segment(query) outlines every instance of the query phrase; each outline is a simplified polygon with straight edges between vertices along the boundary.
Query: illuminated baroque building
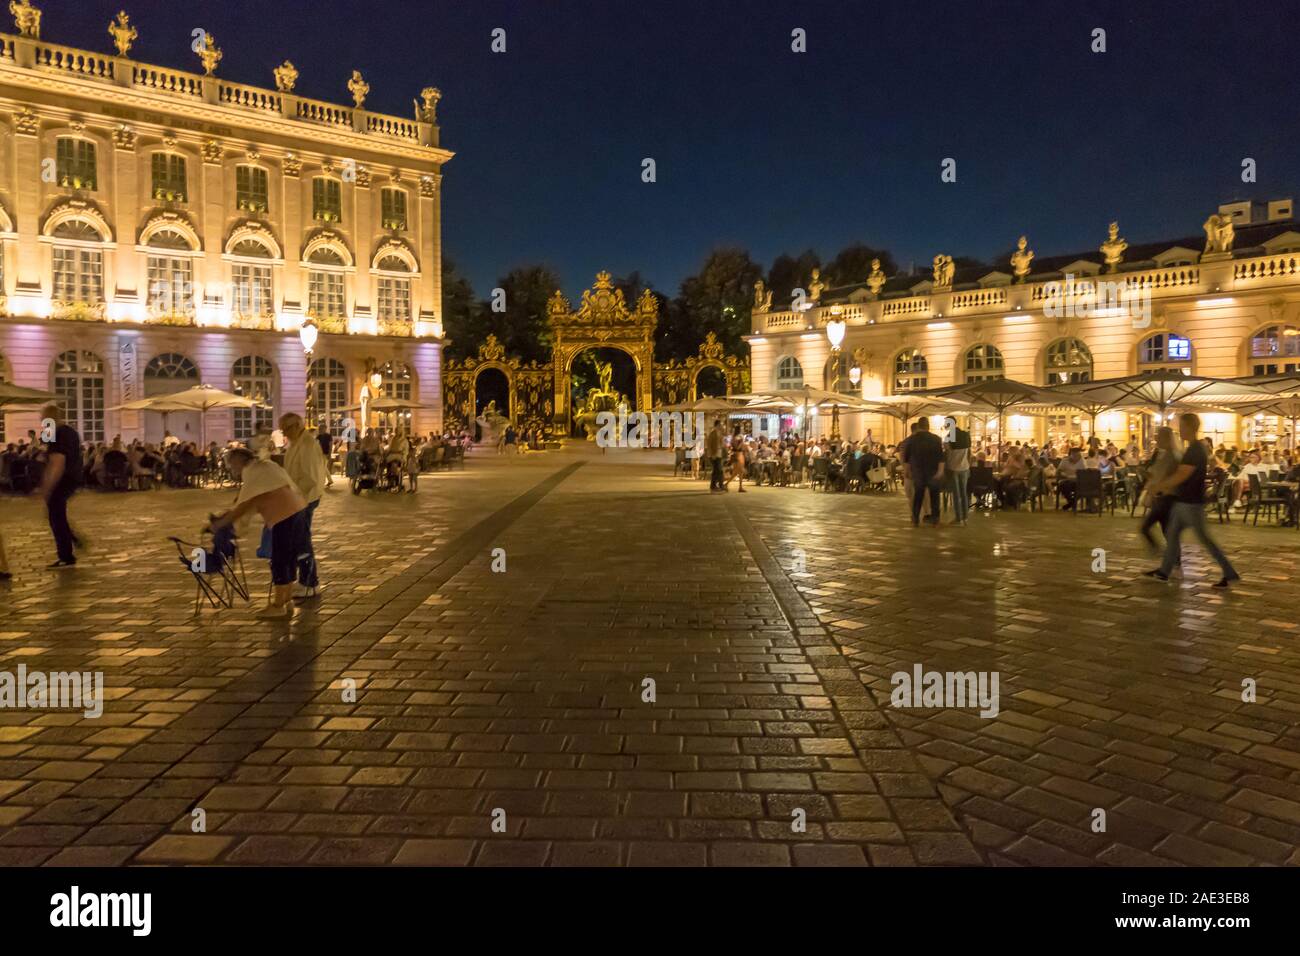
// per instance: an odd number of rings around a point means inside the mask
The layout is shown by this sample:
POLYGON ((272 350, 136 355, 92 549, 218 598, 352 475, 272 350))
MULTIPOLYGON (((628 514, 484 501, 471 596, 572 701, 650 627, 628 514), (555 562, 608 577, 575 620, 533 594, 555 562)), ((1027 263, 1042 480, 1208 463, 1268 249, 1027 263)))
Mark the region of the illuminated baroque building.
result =
MULTIPOLYGON (((949 256, 937 256, 932 274, 887 277, 877 269, 863 284, 825 289, 816 278, 801 303, 775 309, 758 297, 749 339, 754 390, 808 386, 827 388, 837 387, 869 396, 944 386, 999 376, 1036 385, 1115 377, 1167 368, 1216 378, 1300 370, 1300 233, 1289 200, 1228 203, 1204 222, 1204 235, 1128 246, 1115 225, 1095 251, 1037 258, 1022 237, 1008 260, 990 267, 956 268, 949 256), (831 321, 844 321, 847 330, 836 363, 825 330, 831 321), (1074 302, 1053 298, 1054 292, 1075 289, 1074 302), (1117 300, 1090 283, 1103 283, 1121 293, 1117 300), (860 369, 860 384, 853 388, 850 371, 860 369)), ((1078 412, 1060 408, 1048 416, 1009 416, 1007 439, 1059 441, 1089 434, 1091 420, 1078 412)), ((1227 443, 1287 440, 1288 421, 1208 412, 1204 431, 1227 443)), ((847 437, 900 438, 903 430, 895 420, 872 414, 842 416, 841 429, 847 437)), ((1119 440, 1150 428, 1150 415, 1116 411, 1098 416, 1097 434, 1119 440)))
MULTIPOLYGON (((274 72, 274 88, 241 85, 215 76, 222 52, 209 34, 195 40, 201 74, 148 65, 129 58, 136 31, 123 14, 107 28, 115 54, 67 48, 43 40, 38 9, 22 0, 10 4, 18 34, 0 34, 0 376, 18 384, 58 392, 85 440, 161 436, 162 420, 158 414, 112 410, 116 405, 202 383, 268 400, 266 410, 208 413, 208 438, 247 438, 259 422, 304 407, 308 372, 298 330, 309 319, 320 329, 310 372, 317 413, 337 430, 343 406, 356 405, 373 379, 384 393, 429 406, 413 413, 412 427, 422 432, 441 427, 441 168, 453 155, 439 147, 436 88, 424 89, 412 120, 374 113, 364 108, 369 86, 359 73, 337 77, 354 101, 346 107, 297 95, 297 72, 288 60, 274 72)), ((171 414, 167 428, 184 439, 200 437, 198 416, 171 414)), ((10 441, 35 425, 36 415, 0 415, 10 441)))

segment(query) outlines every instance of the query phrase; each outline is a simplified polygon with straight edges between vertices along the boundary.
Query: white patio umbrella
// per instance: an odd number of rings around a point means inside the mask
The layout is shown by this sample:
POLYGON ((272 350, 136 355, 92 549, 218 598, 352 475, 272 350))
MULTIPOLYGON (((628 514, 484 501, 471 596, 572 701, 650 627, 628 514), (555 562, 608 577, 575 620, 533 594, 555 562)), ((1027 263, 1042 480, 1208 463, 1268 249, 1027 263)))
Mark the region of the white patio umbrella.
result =
POLYGON ((55 403, 59 402, 59 396, 51 392, 19 386, 15 384, 0 381, 0 408, 8 406, 37 406, 47 403, 55 403))
POLYGON ((1148 374, 1141 374, 1057 387, 1049 392, 1059 395, 1072 394, 1105 403, 1108 408, 1143 408, 1154 409, 1163 415, 1172 406, 1186 403, 1194 399, 1198 403, 1213 405, 1268 397, 1271 393, 1265 388, 1239 380, 1184 375, 1179 371, 1163 370, 1148 374))
POLYGON ((972 412, 983 411, 996 414, 998 419, 998 443, 1004 443, 1003 421, 1005 414, 1009 409, 1043 403, 1051 400, 1050 393, 1045 388, 1004 378, 997 378, 925 390, 923 394, 949 398, 968 403, 972 412))
POLYGON ((790 411, 801 408, 803 412, 804 431, 807 438, 810 409, 831 409, 836 417, 841 411, 860 412, 872 410, 861 398, 855 395, 805 386, 797 389, 783 389, 730 396, 747 402, 745 410, 774 412, 790 411))
POLYGON ((263 404, 252 399, 221 390, 209 385, 199 385, 179 392, 147 398, 116 406, 116 410, 136 410, 157 411, 166 414, 172 412, 200 412, 201 445, 206 448, 206 414, 209 410, 231 408, 251 409, 263 404))

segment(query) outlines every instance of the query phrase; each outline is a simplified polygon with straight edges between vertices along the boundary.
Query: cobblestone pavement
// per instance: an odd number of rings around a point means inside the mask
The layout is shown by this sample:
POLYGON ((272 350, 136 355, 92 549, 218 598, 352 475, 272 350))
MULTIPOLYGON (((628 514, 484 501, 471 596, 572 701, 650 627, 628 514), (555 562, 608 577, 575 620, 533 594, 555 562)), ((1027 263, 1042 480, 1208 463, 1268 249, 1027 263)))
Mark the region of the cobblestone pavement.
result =
MULTIPOLYGON (((1275 528, 1214 527, 1247 580, 1228 594, 1217 593, 1198 549, 1189 549, 1186 581, 1162 586, 1138 575, 1150 565, 1127 518, 1017 513, 975 517, 968 528, 911 529, 901 499, 767 488, 717 497, 645 456, 575 449, 518 459, 472 458, 466 471, 423 478, 419 494, 353 497, 337 484, 318 513, 317 546, 328 590, 291 625, 256 622, 249 607, 192 617, 193 587, 165 535, 189 533, 229 490, 78 495, 72 510, 93 548, 74 572, 44 572, 52 550, 37 501, 0 498, 0 518, 17 578, 0 589, 0 671, 103 671, 107 702, 98 720, 67 710, 0 709, 0 864, 347 863, 526 865, 1300 864, 1300 668, 1296 615, 1300 534, 1275 528), (1000 713, 984 720, 976 707, 893 708, 891 674, 924 670, 997 672, 1000 713), (1256 681, 1257 701, 1242 702, 1244 679, 1256 681)), ((254 593, 265 593, 265 564, 248 567, 254 593)))

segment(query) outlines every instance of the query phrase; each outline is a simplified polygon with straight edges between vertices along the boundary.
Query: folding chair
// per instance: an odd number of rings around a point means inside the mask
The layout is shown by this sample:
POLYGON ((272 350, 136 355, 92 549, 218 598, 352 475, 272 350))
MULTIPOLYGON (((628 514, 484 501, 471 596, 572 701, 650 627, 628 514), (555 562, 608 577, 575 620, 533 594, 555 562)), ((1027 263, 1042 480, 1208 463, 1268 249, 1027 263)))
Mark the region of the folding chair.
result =
POLYGON ((231 529, 225 528, 214 534, 210 550, 199 543, 187 542, 173 536, 168 539, 176 545, 180 561, 194 578, 196 586, 194 615, 199 614, 204 598, 212 609, 232 608, 236 597, 248 602, 250 596, 241 555, 231 529))

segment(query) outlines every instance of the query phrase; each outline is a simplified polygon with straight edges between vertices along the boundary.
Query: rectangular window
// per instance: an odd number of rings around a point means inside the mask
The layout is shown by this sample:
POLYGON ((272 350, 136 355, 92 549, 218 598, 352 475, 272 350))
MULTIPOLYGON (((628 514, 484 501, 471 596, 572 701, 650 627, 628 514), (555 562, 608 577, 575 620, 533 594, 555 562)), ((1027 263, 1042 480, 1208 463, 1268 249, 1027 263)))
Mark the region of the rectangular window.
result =
POLYGON ((104 377, 81 374, 55 375, 53 390, 59 397, 65 413, 66 421, 75 427, 80 434, 83 442, 104 442, 105 382, 104 377))
POLYGON ((263 317, 272 314, 272 271, 270 267, 236 263, 232 268, 232 306, 236 315, 242 317, 263 317))
POLYGON ((336 223, 341 221, 341 190, 340 183, 336 180, 325 178, 315 178, 313 182, 313 220, 336 223))
POLYGON ((152 172, 153 198, 158 201, 167 201, 184 202, 188 201, 186 166, 185 157, 168 153, 154 153, 152 159, 152 172))
POLYGON ((378 281, 378 318, 382 320, 396 320, 409 321, 411 317, 411 280, 388 277, 380 277, 378 281))
POLYGON ((191 259, 183 258, 148 256, 148 305, 150 314, 157 316, 194 316, 194 303, 191 259))
POLYGON ((402 230, 407 230, 407 199, 405 190, 386 188, 382 190, 382 225, 383 229, 402 230))
POLYGON ((320 318, 345 318, 344 276, 340 273, 318 270, 309 271, 309 298, 308 309, 310 315, 320 318))
POLYGON ((65 188, 95 190, 97 186, 96 153, 95 144, 89 141, 64 137, 58 140, 56 155, 56 173, 59 185, 65 188))
POLYGON ((56 246, 53 250, 53 299, 58 302, 97 305, 103 301, 103 253, 96 250, 56 246))
POLYGON ((236 173, 237 208, 243 211, 264 214, 269 210, 269 189, 267 172, 260 167, 246 166, 238 166, 236 173))

